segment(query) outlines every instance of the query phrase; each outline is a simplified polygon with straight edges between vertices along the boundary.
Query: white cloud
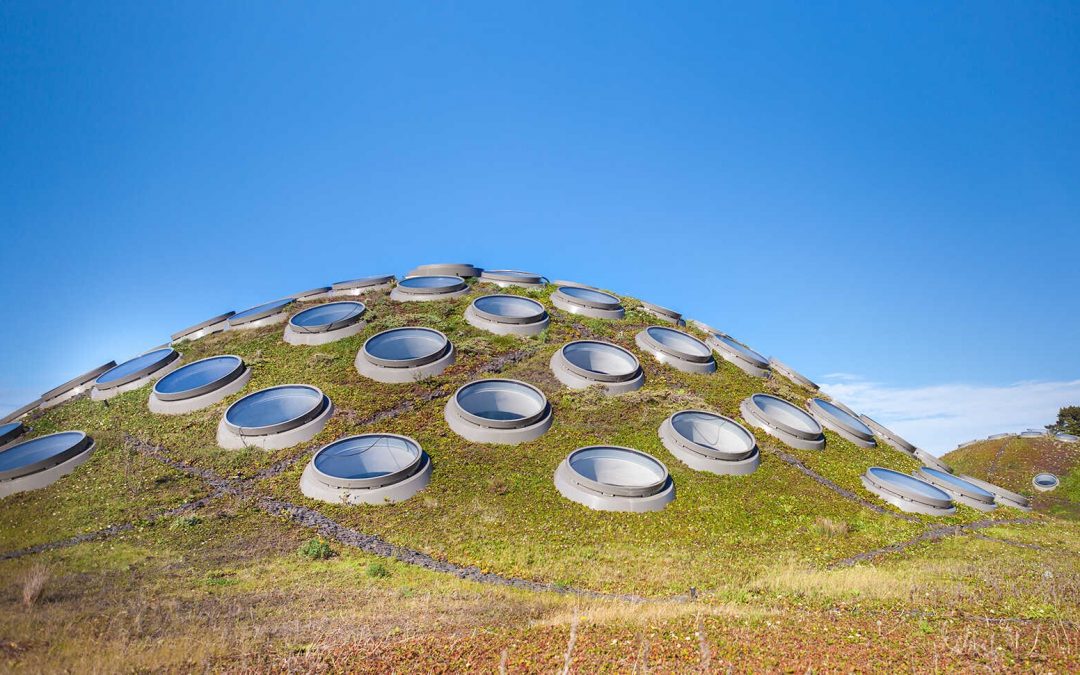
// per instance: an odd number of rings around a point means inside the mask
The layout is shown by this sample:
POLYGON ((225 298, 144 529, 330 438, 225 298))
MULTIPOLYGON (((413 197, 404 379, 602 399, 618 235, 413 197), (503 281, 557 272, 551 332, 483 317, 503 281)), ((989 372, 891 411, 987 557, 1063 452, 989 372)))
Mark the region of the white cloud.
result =
POLYGON ((894 387, 839 373, 823 378, 822 390, 837 400, 893 429, 911 442, 935 454, 947 452, 962 442, 985 437, 993 433, 1018 432, 1028 428, 1041 428, 1055 421, 1060 406, 1080 404, 1080 380, 1051 382, 1020 382, 1005 386, 986 386, 951 384, 909 388, 894 387))

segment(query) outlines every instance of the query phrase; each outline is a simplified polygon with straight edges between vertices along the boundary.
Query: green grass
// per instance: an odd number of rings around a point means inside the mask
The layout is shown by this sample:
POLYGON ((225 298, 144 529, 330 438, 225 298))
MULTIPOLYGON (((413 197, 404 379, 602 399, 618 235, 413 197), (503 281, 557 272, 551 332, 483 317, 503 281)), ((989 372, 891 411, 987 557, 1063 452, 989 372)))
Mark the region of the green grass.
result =
MULTIPOLYGON (((627 319, 611 322, 571 316, 553 309, 550 329, 536 338, 497 337, 469 326, 461 317, 465 306, 486 287, 461 300, 432 303, 391 303, 384 292, 367 299, 369 326, 357 336, 319 347, 290 346, 281 340, 281 326, 219 334, 180 347, 186 362, 225 352, 242 356, 254 372, 245 391, 205 410, 177 417, 152 415, 145 406, 149 387, 121 395, 105 404, 83 398, 49 411, 36 420, 34 433, 81 427, 99 439, 99 451, 87 465, 49 489, 7 500, 0 515, 6 550, 149 515, 206 493, 204 485, 124 449, 123 433, 164 446, 170 456, 228 477, 249 477, 283 459, 305 458, 321 445, 345 435, 375 431, 405 434, 418 440, 434 461, 433 482, 423 493, 403 503, 381 506, 326 504, 304 498, 297 483, 305 461, 255 486, 263 492, 309 506, 348 526, 449 561, 501 574, 597 590, 646 594, 681 594, 692 588, 724 593, 779 565, 821 566, 856 553, 909 539, 933 523, 956 524, 988 517, 962 506, 954 517, 902 519, 874 512, 823 487, 776 456, 777 441, 754 430, 764 454, 761 468, 751 476, 725 477, 689 470, 664 449, 656 431, 667 415, 685 408, 706 408, 738 419, 740 401, 755 392, 769 392, 804 406, 810 392, 777 375, 769 380, 753 378, 721 359, 716 374, 686 374, 659 364, 636 349, 634 334, 655 321, 627 299, 627 319), (625 445, 653 454, 670 468, 678 498, 660 513, 628 514, 595 512, 559 496, 551 475, 570 450, 590 444, 625 445), (553 428, 539 440, 517 446, 476 445, 451 433, 441 416, 447 393, 482 375, 483 368, 512 353, 520 359, 499 375, 528 381, 545 391, 555 412, 553 428), (279 451, 218 449, 215 429, 228 403, 259 388, 292 382, 317 385, 332 398, 337 410, 325 429, 308 444, 279 451), (352 362, 363 341, 382 329, 420 324, 444 331, 459 349, 457 362, 438 377, 416 383, 389 386, 358 376, 352 362), (585 337, 609 340, 639 355, 647 378, 643 390, 616 397, 565 389, 550 373, 547 360, 564 342, 585 337), (844 525, 840 535, 828 535, 815 523, 822 518, 844 525), (397 414, 370 424, 373 415, 397 407, 397 414)), ((910 473, 917 462, 888 447, 861 449, 828 431, 824 451, 786 450, 822 476, 877 504, 858 479, 868 466, 881 465, 910 473)), ((545 301, 551 290, 510 291, 545 301)), ((1017 514, 1002 510, 989 517, 1006 518, 1017 514)))

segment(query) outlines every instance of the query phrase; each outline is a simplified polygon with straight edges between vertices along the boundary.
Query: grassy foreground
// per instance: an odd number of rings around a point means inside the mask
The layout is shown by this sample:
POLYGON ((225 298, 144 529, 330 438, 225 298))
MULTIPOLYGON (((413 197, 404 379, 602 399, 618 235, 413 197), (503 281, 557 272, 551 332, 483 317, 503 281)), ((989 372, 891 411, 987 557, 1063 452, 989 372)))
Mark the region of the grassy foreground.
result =
MULTIPOLYGON (((792 450, 758 434, 764 463, 751 477, 720 477, 691 471, 666 452, 655 433, 665 417, 682 408, 707 408, 738 418, 738 403, 752 392, 767 391, 801 404, 810 393, 780 377, 758 381, 721 360, 715 375, 687 375, 649 360, 634 345, 634 334, 654 321, 633 309, 618 323, 583 319, 551 309, 552 327, 539 338, 494 337, 464 323, 461 312, 476 295, 494 291, 478 286, 468 298, 442 303, 392 304, 384 293, 366 297, 370 324, 360 335, 320 347, 294 347, 281 341, 281 326, 216 335, 180 348, 186 361, 229 352, 243 357, 255 373, 245 392, 297 381, 321 387, 338 408, 326 429, 311 443, 279 451, 218 449, 213 431, 230 400, 191 415, 163 418, 147 412, 148 387, 101 404, 82 397, 32 419, 33 435, 79 427, 97 438, 99 449, 87 464, 49 488, 0 501, 0 554, 57 542, 57 548, 0 560, 0 667, 30 671, 231 670, 596 671, 768 669, 1028 669, 1075 672, 1080 584, 1080 525, 1058 516, 1001 511, 986 515, 964 507, 950 518, 906 517, 863 490, 858 476, 872 464, 911 472, 917 464, 893 448, 860 449, 830 433, 823 452, 792 450), (401 433, 416 438, 435 461, 432 485, 405 503, 371 508, 325 504, 303 498, 297 483, 305 462, 318 447, 340 436, 370 431, 401 433), (678 499, 659 514, 611 514, 591 511, 562 499, 550 480, 556 466, 573 448, 597 443, 633 446, 666 462, 677 485, 678 499), (556 413, 553 429, 534 442, 513 447, 472 444, 450 432, 441 417, 447 396, 465 382, 495 375, 528 381, 544 390, 556 413), (382 329, 405 325, 426 325, 444 331, 460 351, 457 363, 438 378, 407 385, 382 385, 359 377, 351 363, 363 340, 382 329), (638 354, 648 378, 642 391, 614 398, 563 388, 549 373, 547 360, 564 342, 585 337, 610 340, 638 354), (540 591, 480 582, 360 551, 267 509, 271 501, 308 509, 349 532, 367 534, 456 567, 539 584, 540 591), (110 526, 117 531, 77 544, 65 540, 110 526)), ((1064 507, 1051 512, 1065 516, 1078 500, 1063 490, 1064 507)), ((548 304, 549 290, 524 293, 548 304)))

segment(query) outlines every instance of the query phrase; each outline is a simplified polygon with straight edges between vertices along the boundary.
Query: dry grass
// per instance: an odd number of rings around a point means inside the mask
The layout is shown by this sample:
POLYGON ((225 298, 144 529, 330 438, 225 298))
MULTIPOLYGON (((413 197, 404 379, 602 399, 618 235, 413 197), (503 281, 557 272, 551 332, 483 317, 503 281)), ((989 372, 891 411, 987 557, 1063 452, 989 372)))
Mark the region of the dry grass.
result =
POLYGON ((834 520, 823 516, 820 516, 815 519, 814 528, 817 532, 830 537, 837 537, 845 535, 850 532, 850 527, 848 523, 834 520))
POLYGON ((50 579, 51 575, 49 568, 44 563, 36 563, 19 577, 19 582, 21 589, 21 603, 24 608, 29 609, 33 606, 42 595, 46 585, 50 579))

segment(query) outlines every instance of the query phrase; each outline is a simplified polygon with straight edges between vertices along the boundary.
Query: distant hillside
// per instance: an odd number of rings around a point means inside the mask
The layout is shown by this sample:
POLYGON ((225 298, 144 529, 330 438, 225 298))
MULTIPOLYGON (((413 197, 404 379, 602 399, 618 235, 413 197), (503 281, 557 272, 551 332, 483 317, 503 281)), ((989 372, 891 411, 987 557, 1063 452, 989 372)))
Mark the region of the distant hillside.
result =
POLYGON ((1049 437, 1037 438, 1014 437, 980 441, 952 451, 941 458, 959 472, 992 482, 1033 497, 1033 506, 1039 511, 1080 520, 1080 443, 1066 443, 1049 437), (1037 492, 1032 486, 1032 478, 1039 472, 1049 472, 1059 477, 1061 485, 1051 492, 1037 492))

